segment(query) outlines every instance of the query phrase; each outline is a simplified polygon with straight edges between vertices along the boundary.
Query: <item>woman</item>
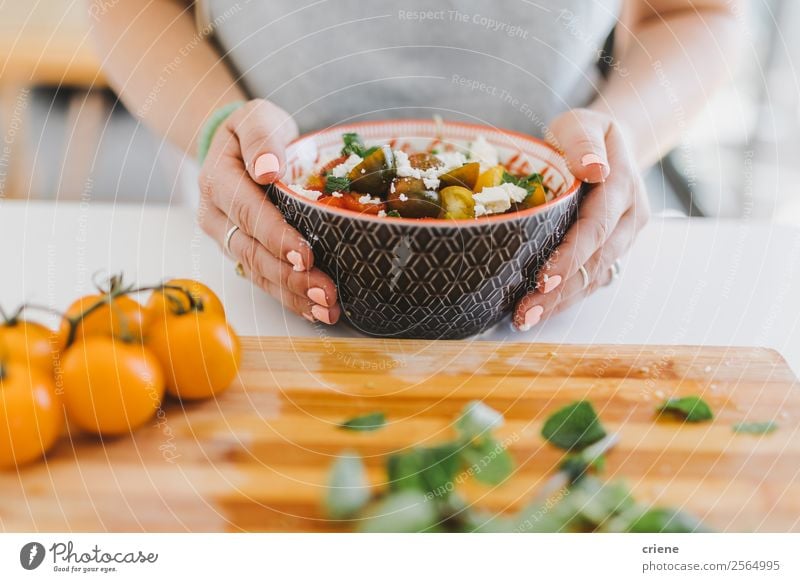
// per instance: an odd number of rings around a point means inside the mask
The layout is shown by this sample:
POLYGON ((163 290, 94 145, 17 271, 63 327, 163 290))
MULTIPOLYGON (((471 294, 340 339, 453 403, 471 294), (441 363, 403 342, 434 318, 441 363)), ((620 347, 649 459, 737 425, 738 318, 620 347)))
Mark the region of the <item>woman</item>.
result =
POLYGON ((217 240, 255 283, 306 319, 334 324, 341 314, 333 281, 316 267, 311 249, 264 196, 261 186, 276 181, 284 171, 284 148, 299 133, 347 121, 375 118, 440 116, 506 127, 545 137, 564 152, 573 174, 593 185, 582 205, 578 219, 540 275, 535 290, 521 300, 514 311, 513 323, 523 331, 588 295, 613 278, 617 259, 628 249, 649 216, 640 173, 676 144, 681 126, 705 104, 714 88, 728 76, 739 36, 736 0, 554 0, 361 2, 346 0, 240 2, 236 0, 208 0, 201 2, 121 0, 91 4, 95 34, 110 81, 131 111, 187 152, 208 151, 201 168, 199 221, 206 233, 217 240))

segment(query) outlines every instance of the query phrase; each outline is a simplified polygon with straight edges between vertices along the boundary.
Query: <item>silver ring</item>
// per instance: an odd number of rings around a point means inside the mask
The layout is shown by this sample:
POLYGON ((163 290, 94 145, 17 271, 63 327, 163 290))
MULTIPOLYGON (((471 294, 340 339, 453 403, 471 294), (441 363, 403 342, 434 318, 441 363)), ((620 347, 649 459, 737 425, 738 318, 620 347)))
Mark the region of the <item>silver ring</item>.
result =
POLYGON ((586 269, 582 264, 579 268, 579 271, 582 277, 583 282, 582 289, 583 290, 584 290, 589 286, 589 282, 590 282, 588 273, 586 269))
POLYGON ((621 264, 618 258, 612 264, 610 268, 611 274, 611 280, 612 282, 619 278, 621 270, 621 264))
POLYGON ((227 232, 224 238, 224 242, 223 247, 227 254, 232 256, 232 251, 230 245, 232 237, 240 228, 234 224, 227 232))

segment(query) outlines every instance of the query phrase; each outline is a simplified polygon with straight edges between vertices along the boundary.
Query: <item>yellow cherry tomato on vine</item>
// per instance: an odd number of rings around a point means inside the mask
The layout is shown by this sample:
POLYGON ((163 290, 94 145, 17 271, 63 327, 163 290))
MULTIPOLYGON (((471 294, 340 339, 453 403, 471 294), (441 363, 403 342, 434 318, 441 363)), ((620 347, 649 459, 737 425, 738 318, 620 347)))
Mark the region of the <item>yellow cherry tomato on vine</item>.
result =
POLYGON ((0 324, 0 360, 18 363, 47 372, 52 374, 54 363, 58 356, 58 351, 60 344, 57 334, 45 326, 38 323, 19 319, 0 324))
MULTIPOLYGON (((94 336, 117 337, 122 337, 126 336, 134 340, 140 340, 143 334, 146 312, 144 307, 130 296, 120 295, 113 300, 113 307, 108 303, 102 304, 88 315, 78 324, 74 338, 77 342, 94 336)), ((96 304, 107 296, 102 294, 95 294, 82 297, 72 303, 65 313, 66 317, 76 317, 96 304)), ((67 339, 69 335, 69 323, 63 319, 60 329, 60 335, 62 339, 62 346, 66 346, 67 339)))
POLYGON ((0 364, 0 468, 18 467, 41 457, 58 439, 62 426, 62 411, 52 378, 44 371, 14 362, 0 364))
POLYGON ((240 342, 234 331, 222 317, 204 312, 190 312, 183 315, 162 319, 150 328, 146 344, 158 359, 164 372, 168 394, 184 400, 192 400, 212 397, 227 389, 236 377, 241 356, 240 342))
POLYGON ((172 279, 164 284, 173 287, 180 287, 184 290, 172 289, 157 290, 152 293, 147 304, 147 310, 153 320, 163 319, 165 313, 171 315, 188 311, 191 307, 186 292, 188 292, 194 300, 202 304, 202 311, 209 314, 215 314, 225 318, 225 312, 222 303, 216 294, 208 287, 202 283, 189 279, 172 279))
POLYGON ((138 343, 129 343, 108 337, 96 336, 75 344, 67 350, 62 361, 62 373, 63 399, 69 419, 86 431, 108 436, 126 434, 150 420, 160 407, 165 390, 163 373, 156 358, 149 349, 138 343))

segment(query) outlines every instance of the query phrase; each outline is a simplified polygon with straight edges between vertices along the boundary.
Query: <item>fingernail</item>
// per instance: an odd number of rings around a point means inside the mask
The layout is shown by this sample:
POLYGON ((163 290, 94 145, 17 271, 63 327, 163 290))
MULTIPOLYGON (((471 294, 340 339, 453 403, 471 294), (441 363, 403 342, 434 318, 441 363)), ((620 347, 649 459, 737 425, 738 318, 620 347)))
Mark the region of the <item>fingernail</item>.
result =
POLYGON ((292 250, 287 253, 286 257, 289 262, 293 265, 293 270, 299 272, 305 271, 306 269, 302 256, 299 252, 292 250))
POLYGON ((549 276, 545 274, 543 277, 543 293, 547 294, 552 291, 559 286, 562 280, 562 277, 558 275, 549 276))
POLYGON ((313 305, 311 309, 313 315, 316 319, 321 321, 327 324, 332 324, 329 311, 328 309, 319 305, 313 305))
POLYGON ((278 174, 280 167, 278 158, 273 153, 266 153, 257 158, 254 165, 254 172, 257 178, 261 179, 266 177, 271 174, 278 174))
POLYGON ((593 153, 589 153, 584 155, 581 159, 581 163, 584 167, 589 168, 596 167, 599 174, 597 177, 598 180, 605 180, 610 171, 606 162, 598 155, 593 153))
POLYGON ((315 319, 311 314, 306 313, 302 313, 302 316, 307 320, 312 323, 315 323, 316 320, 315 319))
POLYGON ((310 300, 317 304, 328 307, 329 306, 327 298, 325 292, 322 288, 316 287, 312 287, 307 291, 307 295, 310 300))
POLYGON ((524 317, 524 323, 519 327, 520 331, 528 331, 535 325, 539 322, 543 313, 543 307, 539 305, 534 305, 533 307, 529 308, 524 317))

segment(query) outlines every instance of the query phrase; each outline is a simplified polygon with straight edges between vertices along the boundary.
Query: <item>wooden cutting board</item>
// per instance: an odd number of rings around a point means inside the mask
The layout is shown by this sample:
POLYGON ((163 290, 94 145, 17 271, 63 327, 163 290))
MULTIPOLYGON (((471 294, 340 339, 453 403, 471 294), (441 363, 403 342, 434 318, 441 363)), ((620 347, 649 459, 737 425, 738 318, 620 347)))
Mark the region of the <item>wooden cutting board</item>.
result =
POLYGON ((607 478, 624 478, 640 500, 684 508, 718 531, 800 531, 800 391, 795 377, 777 352, 757 348, 601 346, 386 340, 371 339, 333 340, 321 335, 319 339, 245 338, 240 381, 217 400, 186 406, 170 402, 161 418, 131 437, 103 441, 79 435, 64 439, 45 461, 17 472, 0 474, 0 529, 7 531, 332 531, 337 527, 326 521, 319 507, 332 457, 347 448, 365 455, 371 480, 378 486, 384 481, 384 455, 417 444, 433 444, 453 437, 452 421, 467 401, 478 398, 504 413, 507 421, 497 437, 508 441, 518 469, 507 482, 493 489, 468 481, 461 490, 469 500, 498 513, 521 508, 549 476, 562 455, 538 436, 542 422, 552 411, 576 399, 590 398, 606 426, 620 433, 621 443, 608 455, 607 478), (654 406, 666 396, 703 394, 717 415, 712 424, 690 425, 654 419, 654 406), (391 424, 375 433, 354 433, 335 428, 338 423, 356 414, 384 410, 391 424), (733 433, 732 424, 744 420, 778 420, 779 431, 765 437, 733 433))

